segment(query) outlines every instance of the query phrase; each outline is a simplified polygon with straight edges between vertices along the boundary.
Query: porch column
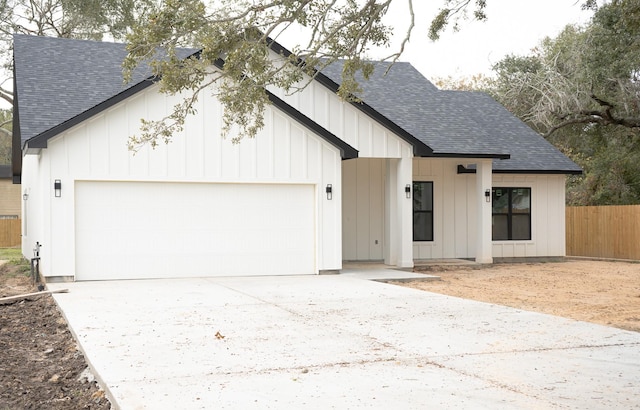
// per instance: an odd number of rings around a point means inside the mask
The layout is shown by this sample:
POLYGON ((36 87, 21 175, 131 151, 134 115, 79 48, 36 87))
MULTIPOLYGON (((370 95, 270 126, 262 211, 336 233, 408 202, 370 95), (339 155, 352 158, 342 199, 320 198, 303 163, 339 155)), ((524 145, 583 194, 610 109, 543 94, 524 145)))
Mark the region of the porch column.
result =
POLYGON ((385 191, 385 247, 384 258, 385 264, 405 268, 413 267, 412 193, 408 199, 404 188, 408 185, 412 190, 412 158, 406 157, 399 159, 387 159, 387 165, 385 191))
POLYGON ((386 159, 385 186, 384 199, 385 197, 384 214, 384 259, 384 263, 391 266, 396 265, 398 258, 396 243, 397 233, 397 226, 396 222, 398 214, 397 204, 399 203, 395 200, 395 193, 398 191, 397 186, 397 164, 398 160, 392 159, 386 159))
POLYGON ((476 179, 477 227, 476 254, 475 258, 476 262, 487 264, 493 263, 492 252, 492 198, 491 194, 492 184, 492 160, 477 161, 476 168, 476 179), (487 191, 489 196, 487 201, 487 191))

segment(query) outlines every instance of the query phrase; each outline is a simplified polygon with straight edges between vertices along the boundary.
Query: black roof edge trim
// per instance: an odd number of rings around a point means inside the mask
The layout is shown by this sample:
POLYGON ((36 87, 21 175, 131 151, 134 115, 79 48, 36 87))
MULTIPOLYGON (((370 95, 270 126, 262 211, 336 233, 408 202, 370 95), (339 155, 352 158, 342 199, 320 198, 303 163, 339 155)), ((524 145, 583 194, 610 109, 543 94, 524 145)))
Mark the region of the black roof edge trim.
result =
POLYGON ((150 77, 146 79, 110 98, 58 125, 43 132, 25 142, 25 147, 30 148, 47 148, 48 140, 53 137, 88 119, 133 95, 155 84, 157 77, 150 77))
MULTIPOLYGON (((540 174, 549 175, 553 174, 556 175, 560 174, 567 175, 580 175, 584 172, 581 170, 517 170, 499 170, 493 169, 491 173, 500 174, 540 174)), ((467 168, 462 165, 457 165, 457 174, 475 174, 477 169, 473 168, 467 168)))
MULTIPOLYGON (((13 178, 13 184, 21 184, 22 160, 22 154, 21 131, 20 124, 19 101, 19 97, 17 91, 14 91, 14 97, 12 125, 11 154, 11 163, 13 178)), ((15 70, 16 65, 13 59, 13 90, 18 90, 15 70)))
POLYGON ((554 174, 575 175, 579 175, 583 174, 583 170, 493 170, 493 173, 502 174, 541 174, 550 175, 554 174))
MULTIPOLYGON (((398 135, 413 146, 414 152, 414 156, 419 157, 426 157, 432 155, 433 149, 424 143, 383 115, 364 102, 349 101, 349 103, 367 115, 375 120, 386 128, 398 135)), ((338 92, 339 85, 321 72, 314 69, 315 74, 314 79, 334 93, 338 92)), ((267 38, 268 46, 276 53, 289 57, 292 53, 274 39, 267 38)), ((300 59, 299 64, 305 64, 300 59)))
POLYGON ((511 158, 511 154, 494 154, 478 153, 474 154, 454 153, 435 153, 430 157, 439 158, 466 158, 489 159, 498 159, 502 160, 511 158))
POLYGON ((358 150, 357 150, 317 123, 269 91, 265 90, 269 99, 273 105, 290 116, 304 126, 319 135, 328 142, 340 150, 342 159, 351 159, 358 158, 358 150))

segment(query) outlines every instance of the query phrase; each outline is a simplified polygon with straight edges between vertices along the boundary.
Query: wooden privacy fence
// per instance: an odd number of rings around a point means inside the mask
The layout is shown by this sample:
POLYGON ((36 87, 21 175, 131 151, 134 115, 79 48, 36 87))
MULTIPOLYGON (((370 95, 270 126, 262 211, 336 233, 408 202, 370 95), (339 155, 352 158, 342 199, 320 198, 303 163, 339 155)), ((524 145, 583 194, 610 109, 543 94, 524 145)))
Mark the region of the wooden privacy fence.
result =
POLYGON ((13 247, 21 245, 21 219, 0 219, 0 247, 13 247))
POLYGON ((608 258, 640 260, 640 205, 630 205, 626 206, 600 206, 566 207, 566 252, 568 256, 582 256, 608 258))

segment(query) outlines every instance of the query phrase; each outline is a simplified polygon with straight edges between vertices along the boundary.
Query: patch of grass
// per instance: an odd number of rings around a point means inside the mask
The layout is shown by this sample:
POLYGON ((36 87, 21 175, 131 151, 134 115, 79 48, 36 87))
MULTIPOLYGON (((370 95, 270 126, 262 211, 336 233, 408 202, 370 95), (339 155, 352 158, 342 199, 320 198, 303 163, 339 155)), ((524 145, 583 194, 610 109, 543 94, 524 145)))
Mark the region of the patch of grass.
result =
POLYGON ((0 248, 0 260, 18 260, 23 258, 22 252, 20 248, 0 248))
POLYGON ((9 262, 3 266, 2 273, 10 275, 26 275, 30 274, 31 267, 30 266, 30 262, 26 259, 23 256, 20 248, 0 248, 0 260, 5 260, 9 262))

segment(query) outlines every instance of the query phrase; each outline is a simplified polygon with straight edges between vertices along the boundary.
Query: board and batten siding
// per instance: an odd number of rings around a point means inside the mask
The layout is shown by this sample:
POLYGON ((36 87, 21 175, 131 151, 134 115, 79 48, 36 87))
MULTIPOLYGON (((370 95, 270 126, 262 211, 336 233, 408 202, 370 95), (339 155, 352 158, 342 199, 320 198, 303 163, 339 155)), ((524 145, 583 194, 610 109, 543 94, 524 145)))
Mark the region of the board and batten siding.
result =
MULTIPOLYGON (((476 179, 475 174, 458 174, 457 167, 462 161, 453 159, 414 158, 413 163, 413 181, 433 181, 434 217, 434 241, 413 243, 413 259, 474 258, 476 241, 476 203, 475 199, 476 179)), ((343 229, 342 233, 344 260, 381 260, 384 247, 384 201, 386 162, 380 159, 361 158, 343 162, 343 229)), ((528 241, 492 241, 492 253, 494 258, 559 256, 565 256, 564 229, 564 187, 565 179, 563 175, 545 175, 493 174, 493 187, 528 187, 532 189, 532 239, 528 241)))
POLYGON ((409 219, 410 203, 404 196, 403 186, 411 183, 411 163, 413 156, 413 147, 406 141, 351 104, 342 100, 332 91, 320 83, 312 81, 299 93, 287 95, 281 90, 271 90, 280 98, 358 150, 358 158, 343 161, 342 170, 343 175, 342 226, 343 260, 384 260, 393 265, 412 266, 411 249, 411 228, 409 219), (399 187, 397 192, 384 184, 388 178, 392 179, 394 186, 399 187), (398 229, 384 229, 392 224, 398 229), (384 208, 392 202, 392 207, 384 208))
MULTIPOLYGON (((477 216, 475 198, 476 178, 475 174, 457 174, 457 167, 462 161, 453 159, 437 159, 415 158, 413 170, 414 181, 433 181, 434 215, 434 242, 414 242, 414 259, 461 258, 475 258, 477 216)), ((532 239, 527 241, 492 241, 492 254, 493 258, 565 256, 564 214, 565 204, 564 189, 565 175, 492 174, 492 187, 529 187, 532 191, 532 239)))
POLYGON ((336 94, 318 82, 312 82, 300 92, 289 96, 281 90, 270 90, 280 98, 325 128, 359 151, 358 158, 412 158, 413 148, 405 141, 394 133, 384 127, 349 103, 341 100, 336 94))
POLYGON ((378 261, 384 259, 384 220, 385 210, 384 185, 386 169, 385 159, 359 158, 343 162, 342 176, 343 180, 343 224, 342 229, 343 259, 349 261, 378 261))
MULTIPOLYGON (((28 230, 23 242, 23 253, 31 248, 37 239, 42 243, 43 268, 45 276, 71 276, 75 275, 74 192, 75 181, 116 181, 222 183, 308 184, 315 186, 316 216, 316 270, 332 270, 341 268, 341 159, 339 150, 274 107, 268 107, 265 114, 265 126, 254 139, 245 139, 239 144, 233 144, 230 138, 221 138, 221 106, 218 100, 206 92, 202 94, 196 106, 197 114, 188 118, 182 131, 167 145, 161 142, 153 149, 147 145, 134 154, 126 149, 129 136, 139 133, 140 118, 157 119, 167 114, 180 99, 159 93, 158 86, 154 85, 48 141, 48 147, 36 155, 26 155, 24 181, 35 190, 38 184, 49 185, 52 191, 32 200, 39 201, 40 208, 51 222, 45 225, 44 231, 28 230), (62 180, 62 198, 53 198, 52 186, 55 179, 62 180), (333 184, 333 200, 328 201, 324 191, 327 184, 333 184)), ((189 212, 187 197, 184 212, 189 212)))
POLYGON ((565 175, 530 175, 508 174, 498 174, 493 177, 493 186, 498 187, 531 188, 531 227, 532 241, 493 241, 493 258, 566 256, 565 197, 565 175))

